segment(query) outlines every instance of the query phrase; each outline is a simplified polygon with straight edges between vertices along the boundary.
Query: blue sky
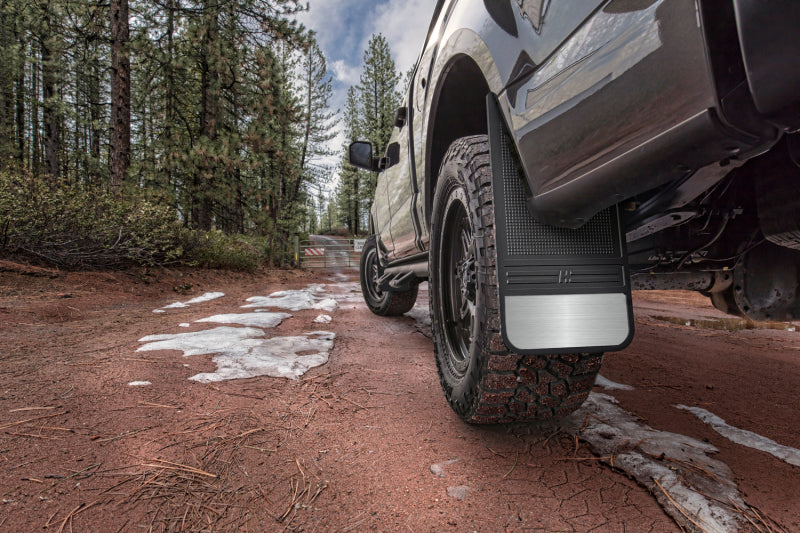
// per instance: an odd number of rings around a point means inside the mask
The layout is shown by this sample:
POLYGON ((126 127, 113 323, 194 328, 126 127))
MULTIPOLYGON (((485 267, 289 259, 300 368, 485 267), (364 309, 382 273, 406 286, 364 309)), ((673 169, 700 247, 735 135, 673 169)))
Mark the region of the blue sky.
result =
MULTIPOLYGON (((330 104, 333 109, 343 109, 348 86, 357 84, 360 76, 363 54, 372 33, 381 33, 386 37, 401 75, 411 67, 417 58, 424 40, 436 0, 309 0, 310 10, 297 17, 305 26, 314 31, 327 60, 328 68, 334 79, 334 95, 330 104)), ((334 148, 338 149, 344 140, 340 136, 335 142, 334 148)))

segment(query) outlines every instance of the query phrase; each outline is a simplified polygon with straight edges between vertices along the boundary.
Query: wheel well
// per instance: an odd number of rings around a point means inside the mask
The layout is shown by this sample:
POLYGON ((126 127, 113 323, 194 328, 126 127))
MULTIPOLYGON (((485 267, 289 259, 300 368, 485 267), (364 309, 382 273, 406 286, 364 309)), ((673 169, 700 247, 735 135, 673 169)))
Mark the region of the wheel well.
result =
POLYGON ((461 137, 488 133, 487 120, 486 97, 490 90, 481 70, 473 60, 464 54, 453 58, 445 69, 435 92, 431 111, 432 119, 429 123, 426 169, 426 217, 429 224, 433 202, 433 196, 440 166, 451 143, 461 137))

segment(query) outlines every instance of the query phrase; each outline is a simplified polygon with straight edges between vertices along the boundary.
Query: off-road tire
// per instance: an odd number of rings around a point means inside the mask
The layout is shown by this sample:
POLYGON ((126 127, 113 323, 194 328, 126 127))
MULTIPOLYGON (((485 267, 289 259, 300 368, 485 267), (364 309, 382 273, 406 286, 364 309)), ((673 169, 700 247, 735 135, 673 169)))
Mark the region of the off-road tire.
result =
POLYGON ((470 423, 503 423, 561 418, 571 413, 584 402, 592 388, 601 364, 602 354, 523 355, 509 351, 502 339, 499 314, 492 181, 488 141, 485 135, 460 138, 452 144, 442 164, 433 201, 429 270, 430 304, 435 355, 441 384, 448 402, 461 418, 470 423), (473 309, 468 325, 465 320, 462 328, 455 314, 455 307, 473 309), (453 248, 461 245, 460 238, 471 230, 471 250, 466 254, 453 248), (457 283, 464 302, 453 291, 457 283), (463 332, 462 353, 456 353, 463 332), (453 237, 454 224, 459 233, 453 237))
POLYGON ((362 292, 365 301, 369 309, 375 314, 381 316, 399 316, 409 311, 415 304, 418 293, 418 284, 414 283, 410 289, 403 291, 383 291, 377 287, 377 280, 382 272, 379 261, 376 237, 373 235, 368 238, 363 246, 359 269, 362 292))

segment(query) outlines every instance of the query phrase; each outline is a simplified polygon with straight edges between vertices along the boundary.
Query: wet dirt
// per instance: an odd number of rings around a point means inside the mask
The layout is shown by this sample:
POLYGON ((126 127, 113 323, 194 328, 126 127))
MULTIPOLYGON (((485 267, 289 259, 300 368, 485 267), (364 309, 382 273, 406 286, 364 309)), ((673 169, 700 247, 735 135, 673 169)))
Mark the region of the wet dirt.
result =
MULTIPOLYGON (((411 316, 387 319, 373 316, 361 302, 353 273, 270 271, 248 274, 190 270, 63 274, 57 277, 35 276, 0 270, 0 531, 175 531, 681 531, 648 490, 593 454, 588 445, 559 423, 493 427, 465 426, 448 407, 440 389, 425 319, 426 291, 411 316), (320 283, 339 304, 322 328, 337 334, 327 363, 294 380, 262 376, 201 384, 188 378, 217 370, 211 354, 184 357, 176 350, 138 352, 143 336, 208 330, 221 324, 196 322, 210 316, 249 312, 246 299, 320 283), (157 314, 152 312, 176 301, 184 302, 208 292, 223 292, 226 296, 157 314)), ((798 449, 800 346, 796 332, 769 329, 744 329, 730 332, 691 325, 725 318, 694 293, 636 293, 637 337, 626 351, 605 355, 602 375, 633 390, 609 390, 623 408, 649 426, 707 442, 720 450, 714 457, 728 466, 744 500, 770 518, 773 531, 800 531, 800 469, 771 455, 730 441, 680 405, 707 409, 728 423, 798 449)), ((319 330, 320 309, 301 309, 269 331, 266 336, 300 336, 319 330)))

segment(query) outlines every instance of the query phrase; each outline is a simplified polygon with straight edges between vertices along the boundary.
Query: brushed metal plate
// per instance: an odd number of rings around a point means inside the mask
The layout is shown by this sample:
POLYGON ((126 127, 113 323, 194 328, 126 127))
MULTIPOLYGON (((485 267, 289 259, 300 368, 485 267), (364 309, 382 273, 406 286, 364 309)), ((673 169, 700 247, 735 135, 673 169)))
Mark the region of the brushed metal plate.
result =
POLYGON ((505 296, 506 338, 517 350, 539 350, 573 348, 590 349, 594 347, 605 348, 622 345, 630 335, 626 294, 612 293, 610 294, 581 294, 505 296))

